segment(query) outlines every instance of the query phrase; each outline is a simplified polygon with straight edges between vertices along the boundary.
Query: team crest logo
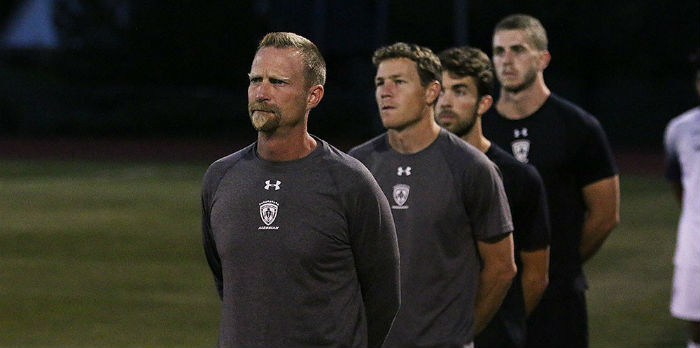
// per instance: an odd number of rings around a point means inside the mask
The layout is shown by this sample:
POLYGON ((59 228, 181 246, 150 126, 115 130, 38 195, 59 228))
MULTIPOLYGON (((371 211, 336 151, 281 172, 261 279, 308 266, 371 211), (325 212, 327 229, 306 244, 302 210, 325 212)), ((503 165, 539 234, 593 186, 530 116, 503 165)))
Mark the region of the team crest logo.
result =
POLYGON ((530 146, 530 141, 523 139, 521 140, 516 140, 511 143, 512 148, 512 152, 515 158, 519 161, 525 163, 529 163, 528 157, 530 146))
POLYGON ((393 196, 394 200, 397 205, 392 206, 392 208, 397 209, 406 209, 409 207, 404 205, 407 200, 410 190, 410 186, 403 184, 398 184, 393 187, 393 196))
POLYGON ((259 208, 260 216, 262 220, 266 225, 259 228, 260 229, 277 229, 274 227, 269 227, 275 220, 277 216, 279 204, 276 201, 267 200, 259 203, 260 207, 259 208))

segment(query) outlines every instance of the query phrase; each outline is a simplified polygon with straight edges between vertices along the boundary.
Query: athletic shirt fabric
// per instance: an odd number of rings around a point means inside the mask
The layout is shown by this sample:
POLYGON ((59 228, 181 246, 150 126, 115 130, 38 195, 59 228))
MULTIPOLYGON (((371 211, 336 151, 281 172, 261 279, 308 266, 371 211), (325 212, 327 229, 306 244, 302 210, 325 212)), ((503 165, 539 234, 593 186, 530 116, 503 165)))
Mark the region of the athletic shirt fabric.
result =
POLYGON ((683 187, 682 209, 678 225, 678 231, 674 261, 675 266, 685 266, 700 269, 700 107, 696 107, 678 116, 670 121, 665 131, 664 141, 666 154, 666 176, 668 180, 681 182, 683 187))
POLYGON ((426 148, 415 154, 405 155, 392 150, 385 133, 351 150, 349 154, 360 160, 372 173, 390 202, 396 226, 401 260, 402 304, 384 347, 461 347, 473 340, 473 311, 478 283, 480 264, 476 242, 511 233, 512 225, 507 201, 498 169, 486 156, 459 138, 442 129, 436 140, 426 148))
POLYGON ((258 157, 255 143, 212 164, 204 176, 202 196, 204 250, 222 301, 219 340, 219 347, 379 347, 385 338, 399 305, 399 256, 394 226, 388 202, 368 170, 356 160, 315 137, 318 144, 315 150, 305 158, 284 162, 269 162, 258 157))
POLYGON ((565 290, 572 289, 582 291, 587 288, 579 252, 582 228, 586 210, 582 190, 585 186, 618 173, 605 133, 597 120, 591 115, 579 107, 552 93, 542 106, 530 116, 517 120, 510 120, 499 114, 492 108, 481 118, 484 135, 493 142, 512 154, 520 161, 534 165, 543 179, 548 199, 551 231, 550 266, 550 282, 544 296, 553 295, 560 289, 565 290))
POLYGON ((496 346, 490 342, 488 337, 498 337, 506 334, 516 346, 523 346, 525 342, 526 319, 522 284, 521 280, 522 264, 520 257, 520 251, 532 251, 544 249, 550 245, 550 229, 545 189, 540 175, 533 166, 517 161, 514 157, 493 143, 484 154, 499 167, 503 178, 503 184, 509 203, 514 229, 513 234, 515 249, 515 258, 518 272, 501 306, 490 323, 476 339, 476 347, 483 346, 496 346), (508 332, 500 332, 499 327, 503 327, 508 332), (499 320, 503 325, 498 325, 499 320))

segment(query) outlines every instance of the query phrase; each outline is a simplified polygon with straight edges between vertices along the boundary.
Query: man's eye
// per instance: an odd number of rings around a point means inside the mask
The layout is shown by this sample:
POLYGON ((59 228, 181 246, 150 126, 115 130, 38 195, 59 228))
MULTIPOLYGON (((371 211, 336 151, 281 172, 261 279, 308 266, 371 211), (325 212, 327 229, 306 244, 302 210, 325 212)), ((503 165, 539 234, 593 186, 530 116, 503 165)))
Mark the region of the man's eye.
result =
POLYGON ((275 78, 271 79, 270 78, 270 82, 273 84, 285 84, 285 81, 277 79, 273 79, 275 78))

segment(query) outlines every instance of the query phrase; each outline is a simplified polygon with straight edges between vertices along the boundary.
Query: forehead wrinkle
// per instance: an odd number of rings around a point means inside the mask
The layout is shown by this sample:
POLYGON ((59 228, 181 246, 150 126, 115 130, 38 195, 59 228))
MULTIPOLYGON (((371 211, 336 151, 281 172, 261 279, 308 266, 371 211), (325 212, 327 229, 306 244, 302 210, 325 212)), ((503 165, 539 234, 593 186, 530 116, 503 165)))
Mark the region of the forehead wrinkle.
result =
POLYGON ((303 57, 298 49, 287 48, 265 47, 258 50, 251 66, 251 70, 257 69, 267 76, 272 76, 276 78, 284 78, 291 79, 293 75, 298 73, 304 75, 304 66, 303 57))

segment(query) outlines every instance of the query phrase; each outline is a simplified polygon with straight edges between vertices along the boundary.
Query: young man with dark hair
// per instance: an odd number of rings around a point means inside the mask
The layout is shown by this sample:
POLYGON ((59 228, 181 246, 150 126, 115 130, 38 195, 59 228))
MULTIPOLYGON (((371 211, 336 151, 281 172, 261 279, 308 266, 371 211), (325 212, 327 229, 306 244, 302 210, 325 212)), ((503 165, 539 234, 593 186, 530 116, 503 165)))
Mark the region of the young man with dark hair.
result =
POLYGON ((524 346, 526 334, 526 317, 538 303, 548 283, 549 251, 549 243, 550 233, 545 191, 541 178, 534 167, 518 161, 511 155, 492 143, 482 134, 481 117, 491 106, 493 99, 494 72, 488 56, 479 49, 470 47, 455 47, 441 52, 439 56, 443 67, 442 80, 442 91, 438 101, 436 119, 438 124, 457 135, 481 151, 501 169, 504 187, 509 203, 514 229, 515 258, 518 272, 505 299, 499 310, 485 329, 475 337, 475 348, 503 348, 524 346))

